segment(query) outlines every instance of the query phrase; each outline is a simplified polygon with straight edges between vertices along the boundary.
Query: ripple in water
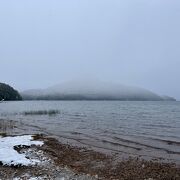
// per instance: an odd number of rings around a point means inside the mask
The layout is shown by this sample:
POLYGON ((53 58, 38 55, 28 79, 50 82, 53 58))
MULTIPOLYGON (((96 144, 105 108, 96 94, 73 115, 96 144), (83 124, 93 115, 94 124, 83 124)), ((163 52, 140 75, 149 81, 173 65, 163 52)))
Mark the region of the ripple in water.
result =
POLYGON ((21 102, 6 102, 0 104, 0 119, 9 120, 15 120, 21 123, 37 130, 68 139, 74 140, 81 144, 88 145, 115 152, 123 152, 129 154, 170 159, 180 162, 180 102, 135 102, 113 101, 25 101, 21 102), (36 113, 32 115, 27 112, 47 112, 45 113, 36 113), (49 112, 53 112, 51 116, 49 112))

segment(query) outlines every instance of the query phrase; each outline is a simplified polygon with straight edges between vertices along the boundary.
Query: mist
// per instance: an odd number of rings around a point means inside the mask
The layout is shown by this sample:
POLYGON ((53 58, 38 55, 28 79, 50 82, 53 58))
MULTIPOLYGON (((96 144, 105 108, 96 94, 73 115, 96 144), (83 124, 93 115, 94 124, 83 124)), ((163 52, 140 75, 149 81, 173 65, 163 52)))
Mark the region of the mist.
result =
POLYGON ((24 100, 111 100, 132 101, 174 101, 177 100, 173 98, 168 96, 162 96, 143 88, 128 86, 120 84, 118 84, 110 82, 106 82, 98 80, 92 79, 85 80, 81 79, 82 80, 75 80, 69 81, 53 86, 43 89, 32 89, 21 92, 21 95, 24 100))
POLYGON ((44 0, 34 1, 13 0, 5 1, 0 0, 0 64, 1 68, 0 73, 0 81, 10 84, 20 91, 31 89, 45 88, 74 79, 78 79, 83 78, 87 80, 92 78, 113 83, 123 84, 145 88, 160 95, 168 95, 180 99, 180 86, 177 81, 180 76, 179 66, 180 68, 180 38, 179 34, 180 30, 180 2, 177 0, 172 1, 166 0, 154 0, 150 1, 138 0, 126 0, 122 1, 116 0, 112 1, 108 0, 90 1, 85 0, 71 1, 73 0, 63 1, 56 0, 50 1, 44 0))

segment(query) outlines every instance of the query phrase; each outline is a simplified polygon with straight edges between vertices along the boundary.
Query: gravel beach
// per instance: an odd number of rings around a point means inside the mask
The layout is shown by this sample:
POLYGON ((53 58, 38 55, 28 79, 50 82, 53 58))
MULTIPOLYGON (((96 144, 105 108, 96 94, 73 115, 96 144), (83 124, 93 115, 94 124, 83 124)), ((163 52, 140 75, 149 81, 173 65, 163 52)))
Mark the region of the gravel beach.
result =
MULTIPOLYGON (((61 142, 53 137, 46 135, 39 134, 37 135, 33 135, 33 139, 44 142, 43 146, 37 146, 33 145, 29 147, 23 146, 19 146, 16 148, 17 152, 21 154, 25 153, 27 158, 31 159, 35 157, 42 163, 36 165, 30 166, 20 166, 22 165, 11 166, 3 165, 1 162, 0 169, 0 179, 4 180, 7 179, 34 179, 32 178, 41 179, 55 179, 66 180, 73 179, 82 180, 105 179, 109 180, 113 179, 126 180, 163 180, 161 179, 167 180, 174 179, 172 180, 180 179, 180 165, 173 163, 165 163, 158 159, 149 161, 141 159, 137 157, 130 157, 124 160, 120 159, 116 156, 107 154, 83 147, 76 146, 69 144, 61 142)), ((1 133, 5 136, 9 136, 9 134, 5 133, 3 129, 6 129, 7 133, 9 128, 13 128, 7 123, 6 128, 2 127, 2 122, 1 125, 1 133)))

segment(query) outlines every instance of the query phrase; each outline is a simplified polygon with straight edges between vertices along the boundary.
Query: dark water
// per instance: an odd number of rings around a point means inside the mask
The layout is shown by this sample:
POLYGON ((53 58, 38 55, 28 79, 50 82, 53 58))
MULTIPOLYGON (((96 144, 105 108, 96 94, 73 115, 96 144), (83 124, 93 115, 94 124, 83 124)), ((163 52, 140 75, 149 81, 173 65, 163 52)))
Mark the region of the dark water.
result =
POLYGON ((180 102, 134 102, 112 101, 28 101, 22 102, 8 102, 0 103, 0 119, 11 120, 15 120, 27 125, 29 125, 30 130, 37 129, 44 132, 69 139, 72 139, 83 144, 89 145, 114 152, 121 152, 134 155, 141 155, 151 157, 158 157, 175 160, 180 162, 180 102), (59 110, 60 114, 50 115, 25 115, 24 112, 34 111, 38 111, 40 110, 59 110))

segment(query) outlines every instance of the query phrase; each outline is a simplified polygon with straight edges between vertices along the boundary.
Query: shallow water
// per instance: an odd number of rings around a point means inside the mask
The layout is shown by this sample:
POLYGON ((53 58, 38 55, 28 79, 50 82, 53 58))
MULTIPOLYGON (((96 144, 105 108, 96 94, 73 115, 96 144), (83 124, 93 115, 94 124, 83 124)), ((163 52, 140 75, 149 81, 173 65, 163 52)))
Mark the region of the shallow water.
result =
POLYGON ((9 120, 16 120, 22 124, 26 124, 32 130, 37 130, 61 137, 74 140, 80 143, 96 147, 114 152, 121 152, 129 154, 146 156, 155 158, 157 157, 174 160, 180 162, 180 102, 143 102, 109 101, 23 101, 21 102, 8 102, 0 103, 0 119, 9 120), (24 112, 37 111, 41 111, 57 110, 58 114, 47 115, 40 114, 32 115, 24 112))

